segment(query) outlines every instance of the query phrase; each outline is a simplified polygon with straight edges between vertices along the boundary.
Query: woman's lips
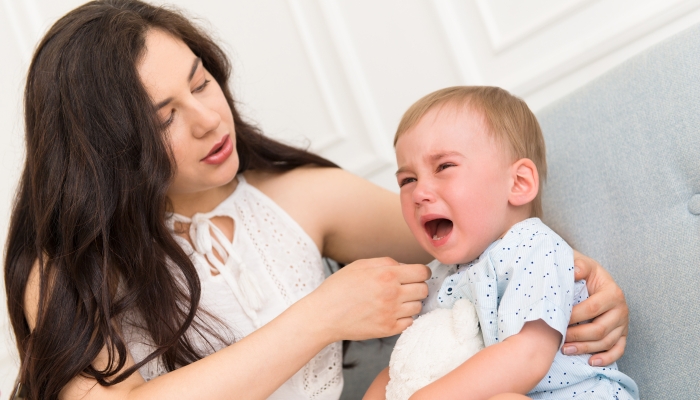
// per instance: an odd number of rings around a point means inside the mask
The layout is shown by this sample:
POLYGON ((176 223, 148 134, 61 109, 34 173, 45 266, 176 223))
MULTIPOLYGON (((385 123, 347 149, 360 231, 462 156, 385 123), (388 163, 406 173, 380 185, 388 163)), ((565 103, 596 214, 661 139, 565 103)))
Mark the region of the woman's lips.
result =
POLYGON ((233 144, 230 138, 230 135, 225 135, 220 142, 214 145, 207 156, 199 161, 209 164, 215 165, 220 164, 227 160, 233 151, 233 144))

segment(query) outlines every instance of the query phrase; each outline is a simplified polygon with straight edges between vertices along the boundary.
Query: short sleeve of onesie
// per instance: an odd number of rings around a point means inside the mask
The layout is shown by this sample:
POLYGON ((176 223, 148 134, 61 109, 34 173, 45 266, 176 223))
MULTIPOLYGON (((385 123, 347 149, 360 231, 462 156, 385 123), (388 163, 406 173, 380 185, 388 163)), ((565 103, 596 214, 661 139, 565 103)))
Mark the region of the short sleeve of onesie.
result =
POLYGON ((501 340, 518 333, 526 322, 542 320, 562 335, 561 347, 564 340, 574 301, 574 276, 573 251, 564 240, 537 219, 529 219, 514 226, 503 239, 501 244, 496 244, 490 252, 489 257, 501 284, 505 276, 507 285, 499 284, 498 329, 498 336, 501 340))
POLYGON ((441 281, 440 289, 434 293, 432 289, 425 302, 426 310, 436 307, 451 308, 454 302, 462 298, 470 300, 476 308, 486 346, 500 342, 520 331, 526 322, 542 319, 551 327, 562 334, 562 345, 570 316, 574 293, 574 280, 573 251, 556 233, 536 218, 531 218, 514 225, 503 237, 490 245, 479 258, 469 263, 451 266, 431 264, 433 275, 438 277, 434 285, 441 281))

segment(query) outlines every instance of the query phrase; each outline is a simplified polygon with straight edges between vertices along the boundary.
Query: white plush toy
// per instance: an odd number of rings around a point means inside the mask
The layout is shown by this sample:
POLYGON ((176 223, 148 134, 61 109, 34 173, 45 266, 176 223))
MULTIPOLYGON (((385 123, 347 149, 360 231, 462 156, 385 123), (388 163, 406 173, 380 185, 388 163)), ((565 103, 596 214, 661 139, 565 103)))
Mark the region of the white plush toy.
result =
POLYGON ((418 390, 450 372, 484 347, 476 310, 470 301, 463 299, 456 301, 452 309, 439 308, 417 318, 411 326, 405 330, 399 338, 391 355, 389 369, 390 380, 386 389, 386 400, 405 400, 418 390))

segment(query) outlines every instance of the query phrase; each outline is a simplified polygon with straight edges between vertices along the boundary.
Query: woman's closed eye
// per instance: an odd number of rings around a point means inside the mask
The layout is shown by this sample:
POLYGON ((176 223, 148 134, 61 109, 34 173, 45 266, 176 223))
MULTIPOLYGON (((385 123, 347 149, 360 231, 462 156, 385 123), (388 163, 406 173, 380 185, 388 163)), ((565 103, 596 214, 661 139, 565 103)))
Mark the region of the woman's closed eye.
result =
POLYGON ((162 122, 162 126, 165 128, 169 126, 173 122, 175 113, 175 109, 172 109, 167 120, 162 122))
MULTIPOLYGON (((203 91, 208 85, 211 81, 209 79, 205 79, 203 83, 192 90, 192 93, 199 93, 203 91)), ((176 110, 174 109, 173 108, 169 115, 168 119, 162 122, 163 127, 167 127, 172 124, 175 114, 176 110)))
POLYGON ((205 79, 203 84, 202 84, 194 89, 192 92, 193 93, 198 93, 203 91, 210 82, 210 80, 209 79, 205 79))

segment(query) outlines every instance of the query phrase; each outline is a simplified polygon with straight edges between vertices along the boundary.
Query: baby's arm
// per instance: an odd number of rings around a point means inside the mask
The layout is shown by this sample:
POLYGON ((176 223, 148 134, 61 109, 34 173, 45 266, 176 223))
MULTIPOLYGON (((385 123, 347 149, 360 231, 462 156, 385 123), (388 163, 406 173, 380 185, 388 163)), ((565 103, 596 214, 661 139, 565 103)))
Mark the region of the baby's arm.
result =
POLYGON ((388 384, 390 379, 389 372, 389 367, 388 367, 381 371, 372 383, 363 397, 363 400, 384 400, 386 397, 386 388, 388 384))
POLYGON ((485 348, 451 372, 415 393, 410 400, 434 399, 487 399, 499 393, 515 393, 526 394, 538 384, 549 370, 562 340, 561 334, 541 320, 536 320, 525 324, 519 333, 509 337, 502 342, 485 348))

